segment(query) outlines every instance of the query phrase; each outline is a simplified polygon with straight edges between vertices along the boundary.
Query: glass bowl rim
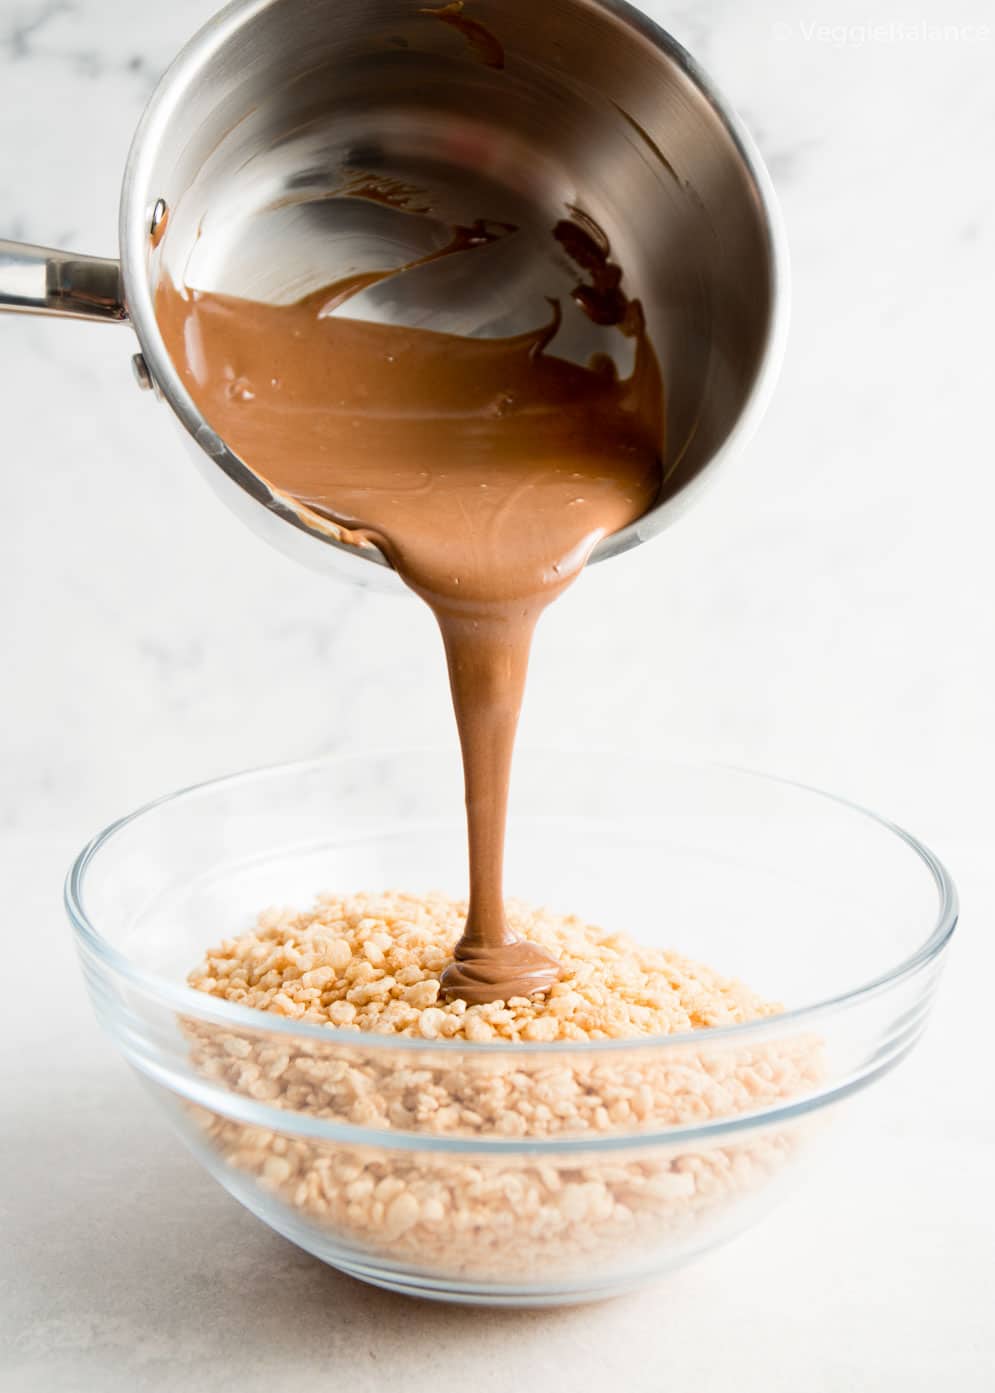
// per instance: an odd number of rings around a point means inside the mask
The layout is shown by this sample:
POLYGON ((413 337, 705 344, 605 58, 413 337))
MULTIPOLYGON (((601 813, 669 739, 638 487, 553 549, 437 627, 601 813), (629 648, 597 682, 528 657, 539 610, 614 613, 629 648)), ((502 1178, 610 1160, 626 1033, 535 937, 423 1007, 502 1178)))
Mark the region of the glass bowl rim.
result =
MULTIPOLYGON (((103 966, 157 1000, 186 1014, 221 1025, 376 1050, 449 1052, 464 1054, 506 1053, 555 1055, 676 1049, 693 1043, 743 1041, 793 1030, 884 993, 917 974, 940 956, 958 924, 959 902, 956 887, 944 864, 929 848, 902 827, 855 802, 804 783, 722 762, 679 760, 659 756, 643 757, 645 763, 699 773, 709 771, 799 791, 860 815, 898 838, 926 866, 938 894, 938 912, 931 931, 915 950, 891 968, 858 985, 827 998, 739 1024, 656 1035, 585 1041, 532 1042, 439 1040, 363 1031, 290 1019, 216 998, 139 967, 103 937, 88 915, 84 902, 85 875, 92 861, 120 831, 161 807, 207 790, 257 781, 276 775, 304 774, 327 766, 450 752, 429 745, 399 748, 372 748, 296 761, 272 763, 197 782, 152 799, 106 826, 85 844, 70 867, 64 886, 64 905, 80 944, 96 957, 103 966)), ((620 750, 525 747, 518 753, 592 758, 602 754, 619 758, 620 750)))

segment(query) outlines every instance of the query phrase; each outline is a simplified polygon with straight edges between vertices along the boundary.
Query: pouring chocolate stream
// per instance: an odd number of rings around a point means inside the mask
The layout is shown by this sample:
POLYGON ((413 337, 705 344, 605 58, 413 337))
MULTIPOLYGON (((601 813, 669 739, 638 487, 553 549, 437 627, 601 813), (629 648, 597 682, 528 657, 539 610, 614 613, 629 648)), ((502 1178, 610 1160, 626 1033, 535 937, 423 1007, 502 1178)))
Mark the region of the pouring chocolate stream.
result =
MULTIPOLYGON (((601 356, 582 366, 550 351, 560 325, 560 307, 552 300, 547 323, 515 337, 483 339, 348 317, 348 300, 365 286, 420 265, 347 277, 292 304, 278 305, 190 289, 162 280, 155 306, 164 341, 202 415, 252 470, 295 503, 380 546, 401 577, 433 609, 443 637, 464 764, 470 889, 467 923, 442 981, 444 992, 473 1003, 528 995, 550 988, 560 974, 556 960, 509 929, 503 906, 503 856, 512 755, 535 625, 544 608, 575 579, 598 542, 649 510, 661 486, 664 389, 639 304, 622 294, 620 273, 597 226, 579 217, 559 224, 553 234, 585 275, 573 298, 596 324, 615 324, 635 346, 632 370, 625 379, 601 356)), ((457 229, 441 254, 468 254, 493 239, 485 223, 457 229)))

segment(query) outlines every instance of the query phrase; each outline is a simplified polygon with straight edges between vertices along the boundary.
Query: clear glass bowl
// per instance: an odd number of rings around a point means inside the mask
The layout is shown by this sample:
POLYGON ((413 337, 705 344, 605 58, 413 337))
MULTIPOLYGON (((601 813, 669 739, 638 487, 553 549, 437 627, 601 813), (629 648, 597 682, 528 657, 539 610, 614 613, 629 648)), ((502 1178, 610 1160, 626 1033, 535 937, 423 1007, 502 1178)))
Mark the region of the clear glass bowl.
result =
POLYGON ((507 849, 509 894, 692 956, 784 1003, 785 1013, 750 1024, 627 1041, 522 1045, 419 1040, 302 1024, 207 997, 184 986, 207 947, 249 928, 259 910, 272 904, 306 907, 320 890, 465 890, 460 768, 455 755, 423 752, 340 758, 241 774, 174 794, 114 824, 84 849, 68 877, 67 902, 96 1015, 211 1174, 263 1221, 321 1259, 361 1279, 420 1296, 479 1303, 552 1304, 609 1296, 674 1267, 744 1229, 771 1207, 796 1175, 835 1106, 897 1064, 922 1032, 957 915, 954 886, 936 858, 910 836, 856 807, 804 788, 728 769, 671 765, 638 756, 519 752, 507 849), (399 1124, 388 1100, 429 1090, 440 1110, 399 1124), (520 1121, 541 1100, 552 1120, 538 1136, 520 1121), (511 1089, 519 1119, 509 1123, 499 1103, 511 1089))

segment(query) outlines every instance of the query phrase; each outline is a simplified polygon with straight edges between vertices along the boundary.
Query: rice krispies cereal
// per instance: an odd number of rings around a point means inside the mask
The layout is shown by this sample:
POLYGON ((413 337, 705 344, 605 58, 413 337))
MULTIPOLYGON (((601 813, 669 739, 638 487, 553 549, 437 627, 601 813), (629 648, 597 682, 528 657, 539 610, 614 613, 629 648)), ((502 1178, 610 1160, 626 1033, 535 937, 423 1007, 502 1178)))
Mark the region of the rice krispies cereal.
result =
POLYGON ((477 1005, 440 999, 439 980, 465 923, 467 904, 437 894, 421 897, 395 892, 383 895, 321 896, 310 911, 265 910, 252 933, 222 942, 189 977, 190 985, 214 996, 302 1021, 427 1039, 537 1041, 601 1040, 683 1032, 703 1027, 735 1024, 779 1011, 740 983, 670 951, 642 946, 629 937, 515 902, 507 904, 508 923, 522 936, 553 953, 561 962, 564 977, 546 993, 477 1005))
MULTIPOLYGON (((762 1110, 817 1086, 822 1071, 818 1045, 809 1036, 735 1046, 709 1042, 709 1028, 775 1016, 780 1009, 740 984, 673 952, 640 945, 627 936, 512 902, 508 918, 520 933, 559 956, 565 976, 543 997, 472 1006, 439 998, 439 981, 465 920, 466 904, 445 896, 382 895, 321 896, 310 911, 267 910, 249 934, 222 942, 189 977, 196 990, 261 1011, 259 1032, 186 1022, 196 1069, 226 1090, 301 1116, 383 1130, 494 1139, 628 1136, 762 1110), (348 1029, 329 1032, 329 1040, 265 1032, 265 1014, 348 1029), (424 1048, 377 1050, 362 1042, 368 1034, 404 1036, 424 1048), (647 1036, 686 1035, 667 1050, 643 1046, 647 1036), (617 1041, 610 1051, 568 1050, 571 1042, 617 1041), (550 1053, 518 1048, 545 1041, 568 1047, 550 1053), (475 1052, 479 1041, 507 1047, 475 1052)), ((319 1141, 276 1128, 256 1127, 198 1108, 206 1139, 237 1171, 281 1199, 297 1218, 317 1225, 346 1249, 375 1254, 404 1268, 466 1280, 527 1281, 575 1275, 593 1260, 608 1264, 678 1239, 775 1174, 792 1152, 794 1138, 773 1128, 733 1143, 692 1148, 657 1144, 640 1152, 543 1158, 484 1155, 449 1156, 390 1147, 319 1141)))

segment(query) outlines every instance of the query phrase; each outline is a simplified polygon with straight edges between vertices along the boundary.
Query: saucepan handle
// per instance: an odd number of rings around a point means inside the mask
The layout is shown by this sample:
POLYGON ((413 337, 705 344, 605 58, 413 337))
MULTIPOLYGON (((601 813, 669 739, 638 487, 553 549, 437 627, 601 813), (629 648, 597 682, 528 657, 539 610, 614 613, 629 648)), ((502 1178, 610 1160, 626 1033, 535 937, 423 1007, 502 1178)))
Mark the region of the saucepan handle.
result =
POLYGON ((6 310, 123 323, 129 320, 123 300, 120 267, 118 260, 81 255, 22 243, 0 240, 0 311, 6 310))

